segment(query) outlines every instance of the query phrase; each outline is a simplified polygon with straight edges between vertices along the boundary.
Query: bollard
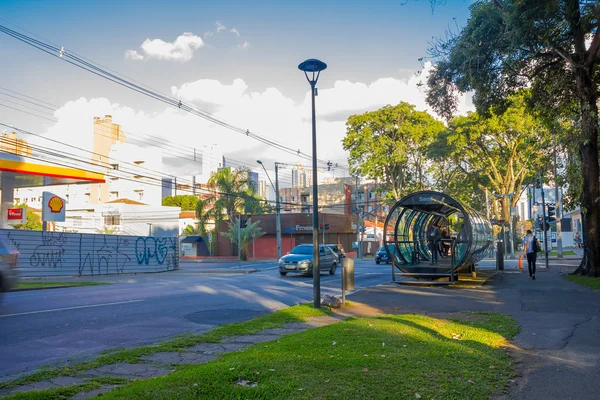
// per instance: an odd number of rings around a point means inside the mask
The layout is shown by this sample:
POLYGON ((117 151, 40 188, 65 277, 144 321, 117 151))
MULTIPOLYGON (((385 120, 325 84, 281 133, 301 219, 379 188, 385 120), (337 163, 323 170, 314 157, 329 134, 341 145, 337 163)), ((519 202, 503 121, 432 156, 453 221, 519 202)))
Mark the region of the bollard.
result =
POLYGON ((342 304, 345 305, 345 290, 354 290, 354 259, 347 257, 343 259, 342 272, 342 304))
POLYGON ((497 240, 496 242, 497 246, 496 257, 496 266, 497 270, 504 270, 504 245, 502 240, 497 240))

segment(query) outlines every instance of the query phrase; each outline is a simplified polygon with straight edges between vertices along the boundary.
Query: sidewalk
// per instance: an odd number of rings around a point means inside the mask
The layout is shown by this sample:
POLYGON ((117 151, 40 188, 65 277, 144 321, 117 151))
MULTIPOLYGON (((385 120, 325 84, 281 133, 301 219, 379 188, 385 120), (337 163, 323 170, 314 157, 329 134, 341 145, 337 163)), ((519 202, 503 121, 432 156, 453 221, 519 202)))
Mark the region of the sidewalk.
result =
POLYGON ((444 287, 427 288, 392 284, 369 288, 349 296, 354 306, 348 310, 355 315, 364 315, 418 313, 442 316, 448 313, 464 311, 495 311, 513 316, 521 326, 521 331, 513 341, 515 347, 511 352, 516 360, 518 372, 522 376, 502 399, 596 399, 600 390, 600 381, 596 377, 600 364, 600 348, 598 344, 600 328, 600 292, 572 283, 561 275, 574 270, 572 261, 570 266, 554 261, 548 270, 538 270, 535 281, 530 280, 526 272, 510 269, 495 275, 495 279, 476 289, 450 290, 444 287))

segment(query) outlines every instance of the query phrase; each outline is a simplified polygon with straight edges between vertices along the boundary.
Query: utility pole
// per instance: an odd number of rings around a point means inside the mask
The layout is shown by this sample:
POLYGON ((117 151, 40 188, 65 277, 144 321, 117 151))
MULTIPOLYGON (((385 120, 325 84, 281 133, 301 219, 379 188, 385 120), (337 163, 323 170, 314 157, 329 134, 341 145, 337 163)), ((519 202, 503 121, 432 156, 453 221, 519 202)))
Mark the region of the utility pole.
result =
POLYGON ((276 182, 275 180, 276 204, 276 235, 277 251, 277 255, 278 261, 282 256, 282 248, 281 225, 281 215, 280 198, 278 178, 278 167, 280 163, 275 162, 275 174, 276 182))
POLYGON ((556 133, 553 134, 553 142, 554 164, 554 184, 555 188, 556 216, 556 229, 557 255, 558 259, 563 257, 562 241, 562 229, 561 225, 562 213, 561 207, 562 199, 559 198, 559 190, 557 180, 557 156, 556 149, 557 143, 556 133))
POLYGON ((241 270, 241 215, 239 215, 238 218, 238 261, 238 265, 241 270))
POLYGON ((360 213, 358 203, 358 196, 359 178, 357 174, 356 179, 355 200, 356 223, 356 231, 357 239, 356 237, 357 243, 357 250, 356 254, 357 258, 359 258, 361 253, 359 236, 360 232, 360 221, 359 223, 360 213))
POLYGON ((545 265, 547 269, 549 268, 548 253, 548 243, 547 239, 546 220, 546 207, 544 190, 543 181, 541 176, 538 172, 538 178, 539 176, 540 183, 542 202, 543 225, 544 233, 544 243, 545 265))

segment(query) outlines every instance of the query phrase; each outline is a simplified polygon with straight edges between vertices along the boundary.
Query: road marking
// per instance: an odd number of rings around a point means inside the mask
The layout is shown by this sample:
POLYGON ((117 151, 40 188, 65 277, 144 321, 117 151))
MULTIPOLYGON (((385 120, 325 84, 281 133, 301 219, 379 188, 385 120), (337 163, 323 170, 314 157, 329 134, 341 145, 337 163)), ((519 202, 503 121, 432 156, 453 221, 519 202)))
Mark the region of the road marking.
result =
POLYGON ((62 308, 45 310, 34 311, 28 312, 0 315, 0 318, 15 316, 28 315, 33 314, 53 312, 69 310, 88 308, 105 306, 134 303, 137 302, 141 302, 144 300, 132 300, 128 301, 96 304, 92 305, 78 306, 62 308))

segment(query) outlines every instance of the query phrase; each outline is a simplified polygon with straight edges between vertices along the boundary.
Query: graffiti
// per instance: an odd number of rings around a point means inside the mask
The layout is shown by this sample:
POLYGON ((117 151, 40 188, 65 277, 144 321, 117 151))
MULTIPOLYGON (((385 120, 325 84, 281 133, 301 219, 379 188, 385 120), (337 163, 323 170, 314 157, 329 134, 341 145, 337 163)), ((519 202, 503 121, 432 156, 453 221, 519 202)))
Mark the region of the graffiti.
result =
POLYGON ((64 233, 42 232, 42 245, 37 246, 34 250, 30 258, 30 264, 33 268, 38 266, 45 267, 47 266, 52 268, 63 267, 63 256, 65 252, 63 246, 66 241, 66 237, 64 233))
POLYGON ((158 265, 163 265, 169 254, 169 250, 173 248, 173 243, 167 243, 168 238, 142 237, 138 237, 135 244, 135 251, 138 264, 143 264, 148 265, 151 259, 155 258, 158 265))
POLYGON ((116 274, 165 271, 179 269, 179 241, 177 237, 149 237, 55 232, 0 230, 0 236, 8 247, 14 249, 17 255, 14 263, 18 272, 24 276, 72 276, 116 274))
POLYGON ((96 235, 92 236, 92 243, 89 247, 89 240, 86 248, 83 239, 83 235, 80 235, 80 248, 79 255, 80 261, 78 273, 80 277, 88 267, 91 275, 104 273, 109 275, 111 266, 115 266, 115 273, 120 274, 124 272, 125 266, 131 259, 129 255, 120 250, 123 248, 127 248, 130 241, 123 237, 108 235, 102 235, 102 246, 96 250, 96 235), (112 241, 116 242, 113 246, 108 243, 112 241))

